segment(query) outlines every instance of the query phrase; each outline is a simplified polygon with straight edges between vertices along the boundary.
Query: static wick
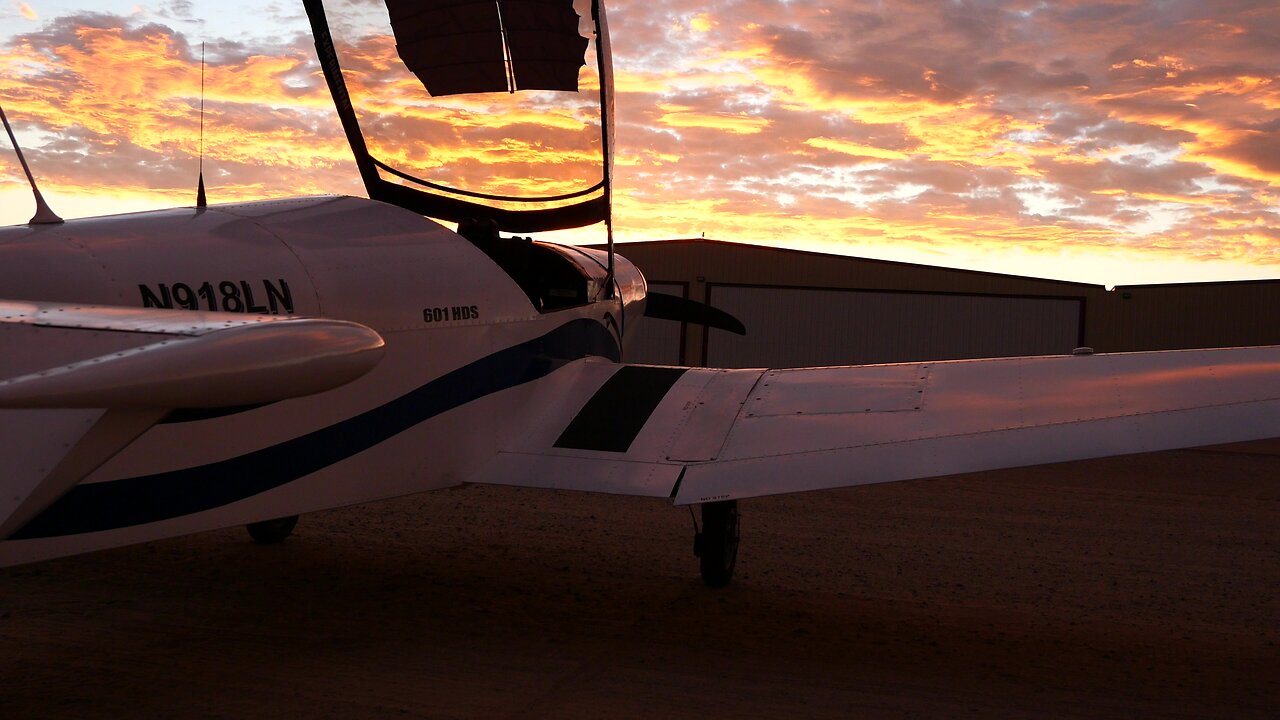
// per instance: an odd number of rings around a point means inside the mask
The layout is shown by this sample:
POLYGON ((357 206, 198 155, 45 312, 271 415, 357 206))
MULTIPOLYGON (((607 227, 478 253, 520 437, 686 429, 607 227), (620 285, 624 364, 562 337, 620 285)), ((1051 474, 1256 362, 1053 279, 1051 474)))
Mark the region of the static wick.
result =
POLYGON ((198 184, 196 208, 207 208, 207 203, 205 185, 203 175, 203 140, 204 118, 205 76, 205 42, 201 44, 201 84, 199 138, 199 161, 198 184))
POLYGON ((27 224, 59 224, 65 221, 52 211, 45 201, 30 170, 10 124, 5 115, 2 106, 0 106, 0 118, 5 128, 32 189, 36 203, 36 213, 27 224))

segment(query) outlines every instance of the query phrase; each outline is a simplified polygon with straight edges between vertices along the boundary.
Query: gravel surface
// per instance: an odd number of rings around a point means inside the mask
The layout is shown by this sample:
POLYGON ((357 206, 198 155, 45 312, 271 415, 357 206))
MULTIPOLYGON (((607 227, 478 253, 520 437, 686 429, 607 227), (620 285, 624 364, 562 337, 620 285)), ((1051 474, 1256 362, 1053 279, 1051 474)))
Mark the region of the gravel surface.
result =
POLYGON ((697 580, 689 512, 663 501, 495 487, 469 487, 306 516, 286 544, 256 547, 239 528, 0 571, 0 718, 385 718, 603 718, 1280 717, 1280 456, 1280 443, 1266 443, 1083 462, 744 501, 743 539, 736 582, 724 590, 708 590, 697 580))

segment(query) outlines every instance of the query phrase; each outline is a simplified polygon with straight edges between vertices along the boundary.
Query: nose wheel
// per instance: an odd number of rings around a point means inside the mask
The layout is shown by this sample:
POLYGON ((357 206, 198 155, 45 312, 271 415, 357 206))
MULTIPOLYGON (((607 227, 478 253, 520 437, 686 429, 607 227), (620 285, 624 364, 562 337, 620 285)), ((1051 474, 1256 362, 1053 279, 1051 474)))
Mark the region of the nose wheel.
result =
POLYGON ((740 530, 738 505, 736 500, 702 503, 702 530, 695 534, 694 553, 699 559, 702 579, 707 586, 716 588, 728 585, 733 576, 739 544, 740 530))

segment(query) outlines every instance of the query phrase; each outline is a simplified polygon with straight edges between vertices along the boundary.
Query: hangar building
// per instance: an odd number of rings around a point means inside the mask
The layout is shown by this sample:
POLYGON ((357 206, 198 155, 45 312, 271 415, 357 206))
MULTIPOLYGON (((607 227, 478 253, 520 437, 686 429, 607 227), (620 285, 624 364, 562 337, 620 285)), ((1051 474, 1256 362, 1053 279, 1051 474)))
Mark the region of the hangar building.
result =
POLYGON ((632 362, 730 367, 793 367, 1067 353, 1083 345, 1101 352, 1280 344, 1280 280, 1121 286, 1108 290, 1104 286, 809 252, 703 239, 618 244, 617 250, 643 270, 653 290, 709 303, 739 317, 749 330, 746 337, 695 325, 650 321, 641 326, 632 362))

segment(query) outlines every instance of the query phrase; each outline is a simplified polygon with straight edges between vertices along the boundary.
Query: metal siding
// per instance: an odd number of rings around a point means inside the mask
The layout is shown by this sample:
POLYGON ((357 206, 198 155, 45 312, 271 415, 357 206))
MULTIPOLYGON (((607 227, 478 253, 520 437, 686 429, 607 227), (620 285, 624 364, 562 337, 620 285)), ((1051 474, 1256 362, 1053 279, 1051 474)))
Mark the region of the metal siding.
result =
POLYGON ((1069 353, 1078 344, 1081 299, 966 295, 956 294, 713 286, 711 303, 739 317, 749 328, 745 338, 713 329, 708 340, 708 365, 715 367, 796 367, 1069 353))
MULTIPOLYGON (((681 357, 681 330, 685 324, 667 320, 645 318, 627 328, 628 336, 626 361, 646 364, 669 365, 679 365, 684 364, 681 357)), ((681 297, 687 297, 685 283, 648 282, 648 287, 650 292, 660 292, 681 297)))
POLYGON ((1125 350, 1151 350, 1280 344, 1280 281, 1245 281, 1216 283, 1118 287, 1115 292, 1117 309, 1113 314, 1119 317, 1125 350))
MULTIPOLYGON (((709 240, 674 240, 620 245, 620 252, 634 261, 648 276, 687 282, 691 299, 707 301, 713 286, 733 285, 780 286, 803 288, 977 294, 1069 299, 1080 302, 1079 335, 1073 344, 1089 345, 1101 352, 1280 344, 1280 280, 1121 286, 1112 291, 1098 285, 911 264, 709 240)), ((687 327, 685 360, 691 364, 715 364, 703 362, 704 339, 701 327, 687 327)))
POLYGON ((940 267, 708 240, 675 240, 619 245, 619 252, 637 264, 647 275, 668 280, 685 279, 692 280, 691 297, 698 300, 702 289, 695 279, 703 276, 708 283, 756 284, 838 288, 857 288, 887 290, 906 290, 1048 296, 1089 296, 1105 294, 1105 289, 1098 285, 940 267))

